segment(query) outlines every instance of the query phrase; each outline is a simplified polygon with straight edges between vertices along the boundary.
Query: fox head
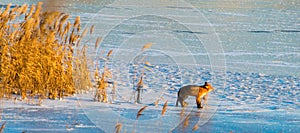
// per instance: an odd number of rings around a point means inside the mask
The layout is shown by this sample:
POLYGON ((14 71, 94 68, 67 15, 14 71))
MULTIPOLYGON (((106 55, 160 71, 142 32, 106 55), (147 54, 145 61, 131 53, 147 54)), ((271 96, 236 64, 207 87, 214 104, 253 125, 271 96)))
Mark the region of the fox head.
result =
POLYGON ((210 84, 207 82, 206 81, 203 87, 209 92, 213 91, 214 89, 211 84, 210 84))

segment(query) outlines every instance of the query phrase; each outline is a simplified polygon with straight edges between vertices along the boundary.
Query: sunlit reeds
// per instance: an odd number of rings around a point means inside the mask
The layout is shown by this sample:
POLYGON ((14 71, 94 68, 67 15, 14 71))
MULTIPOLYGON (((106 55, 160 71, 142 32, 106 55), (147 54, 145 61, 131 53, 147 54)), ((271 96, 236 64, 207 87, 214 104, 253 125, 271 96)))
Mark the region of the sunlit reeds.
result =
POLYGON ((0 12, 0 94, 0 98, 12 98, 12 94, 17 94, 21 96, 21 99, 34 98, 38 96, 39 100, 47 98, 56 99, 68 95, 72 95, 80 89, 85 89, 90 83, 85 54, 86 54, 85 46, 79 50, 75 47, 79 45, 79 41, 82 37, 80 33, 80 17, 77 17, 73 25, 68 21, 69 15, 55 11, 49 12, 42 12, 42 3, 40 2, 36 5, 32 5, 27 13, 28 5, 18 6, 10 9, 10 3, 4 11, 0 12), (77 78, 82 76, 85 80, 77 78), (77 52, 75 57, 73 52, 77 52))
MULTIPOLYGON (((107 89, 109 83, 108 80, 110 78, 112 78, 112 74, 110 70, 107 68, 106 64, 113 51, 114 50, 110 50, 106 55, 106 57, 100 57, 103 61, 103 71, 101 72, 99 72, 98 68, 98 64, 95 66, 97 66, 95 72, 95 80, 97 85, 96 86, 96 93, 94 99, 95 101, 102 102, 108 102, 107 89)), ((95 44, 95 45, 98 45, 98 38, 95 44)), ((115 92, 115 87, 114 87, 112 92, 115 92)), ((98 46, 95 46, 95 47, 96 48, 98 46)), ((113 84, 114 86, 114 83, 110 83, 113 84)))

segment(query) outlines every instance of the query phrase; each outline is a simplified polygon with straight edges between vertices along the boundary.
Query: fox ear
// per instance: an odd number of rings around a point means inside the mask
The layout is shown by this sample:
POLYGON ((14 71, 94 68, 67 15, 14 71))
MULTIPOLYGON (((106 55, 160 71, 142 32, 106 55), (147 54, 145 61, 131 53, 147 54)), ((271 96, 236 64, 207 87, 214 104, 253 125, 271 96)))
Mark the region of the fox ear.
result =
POLYGON ((209 85, 208 84, 208 82, 205 82, 205 86, 209 85))
POLYGON ((207 89, 208 89, 208 85, 203 86, 207 89))

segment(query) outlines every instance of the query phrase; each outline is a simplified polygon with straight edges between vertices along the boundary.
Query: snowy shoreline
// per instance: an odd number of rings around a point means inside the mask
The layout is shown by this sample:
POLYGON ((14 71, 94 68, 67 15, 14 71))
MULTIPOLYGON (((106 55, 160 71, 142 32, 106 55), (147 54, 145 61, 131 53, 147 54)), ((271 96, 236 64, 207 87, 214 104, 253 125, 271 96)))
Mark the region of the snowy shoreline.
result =
MULTIPOLYGON (((195 112, 203 113, 206 109, 196 111, 194 103, 194 98, 190 97, 188 100, 189 104, 184 116, 192 115, 189 121, 190 124, 184 128, 182 127, 184 123, 180 118, 181 107, 175 107, 176 97, 180 84, 176 86, 176 82, 168 81, 166 87, 168 88, 161 93, 159 89, 151 89, 161 86, 154 82, 160 80, 145 80, 146 88, 142 95, 144 96, 142 105, 136 104, 128 98, 132 95, 132 87, 125 87, 120 84, 118 92, 117 99, 111 103, 103 103, 93 102, 93 93, 83 94, 76 94, 76 96, 66 98, 61 101, 55 100, 44 100, 42 106, 34 106, 27 104, 23 101, 17 101, 15 105, 13 100, 1 100, 2 121, 7 121, 5 131, 14 132, 24 130, 31 132, 42 131, 40 126, 44 126, 43 131, 51 131, 64 132, 68 131, 113 132, 117 122, 123 124, 122 131, 129 131, 133 130, 137 132, 146 131, 160 123, 170 121, 174 122, 163 126, 166 128, 157 128, 158 133, 167 131, 178 132, 185 131, 190 132, 195 124, 200 121, 195 112), (150 107, 145 111, 145 115, 141 117, 139 121, 135 120, 136 111, 145 105, 150 107), (169 100, 167 112, 165 116, 159 116, 164 100, 169 100), (152 102, 159 97, 163 97, 156 107, 152 102), (143 121, 146 122, 148 127, 143 126, 143 121), (46 122, 48 125, 41 125, 41 122, 46 122), (57 112, 56 115, 52 116, 53 112, 57 112), (156 94, 160 94, 157 98, 156 94), (25 123, 33 123, 30 125, 25 123)), ((296 111, 300 109, 300 102, 298 98, 300 94, 299 87, 300 89, 299 78, 290 76, 272 76, 256 73, 247 73, 227 72, 226 87, 224 90, 219 89, 212 93, 207 104, 207 109, 212 107, 218 110, 215 112, 208 112, 208 115, 213 115, 203 125, 199 126, 200 131, 205 128, 207 132, 232 131, 238 131, 245 128, 254 128, 254 132, 274 131, 295 132, 300 122, 298 118, 300 114, 296 111), (211 124, 215 126, 210 127, 211 124)), ((203 71, 193 74, 195 80, 197 76, 200 72, 204 78, 197 82, 206 81, 205 77, 209 77, 209 72, 203 69, 203 71)), ((181 71, 180 74, 193 75, 190 73, 181 71)), ((168 72, 174 71, 172 67, 168 67, 168 72)), ((147 76, 153 78, 154 75, 148 74, 147 76)), ((221 88, 217 83, 214 87, 221 88)), ((124 86, 131 84, 123 82, 124 86)), ((187 80, 182 84, 191 82, 187 80)))

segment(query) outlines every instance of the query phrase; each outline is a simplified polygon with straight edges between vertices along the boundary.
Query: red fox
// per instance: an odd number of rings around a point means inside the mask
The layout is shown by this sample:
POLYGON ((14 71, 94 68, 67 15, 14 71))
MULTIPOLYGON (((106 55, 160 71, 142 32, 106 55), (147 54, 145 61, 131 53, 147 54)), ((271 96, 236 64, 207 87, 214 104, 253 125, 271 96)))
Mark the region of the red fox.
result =
POLYGON ((178 102, 180 102, 181 106, 184 107, 188 105, 188 103, 183 100, 185 100, 189 97, 187 96, 195 96, 196 98, 197 109, 198 108, 202 108, 201 101, 203 97, 205 100, 205 96, 214 89, 209 83, 205 82, 206 83, 202 86, 190 85, 185 86, 180 88, 178 92, 178 98, 177 96, 176 106, 178 106, 178 102))

